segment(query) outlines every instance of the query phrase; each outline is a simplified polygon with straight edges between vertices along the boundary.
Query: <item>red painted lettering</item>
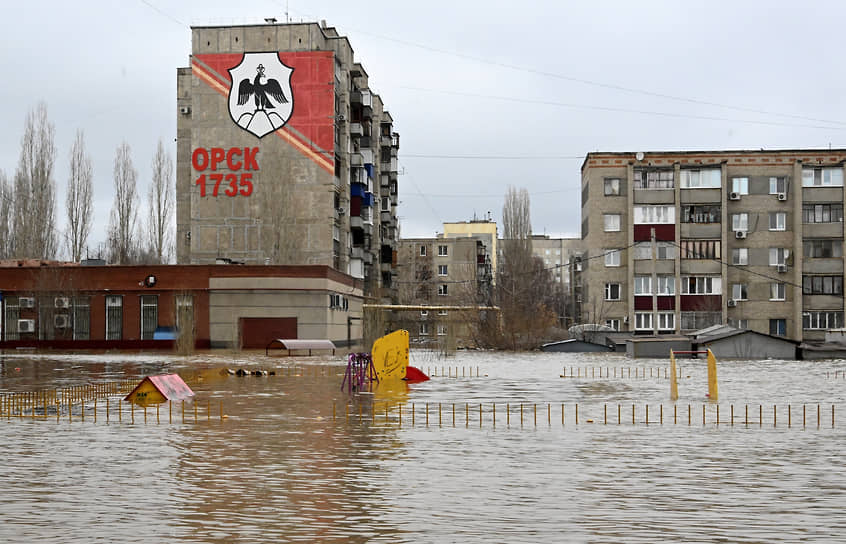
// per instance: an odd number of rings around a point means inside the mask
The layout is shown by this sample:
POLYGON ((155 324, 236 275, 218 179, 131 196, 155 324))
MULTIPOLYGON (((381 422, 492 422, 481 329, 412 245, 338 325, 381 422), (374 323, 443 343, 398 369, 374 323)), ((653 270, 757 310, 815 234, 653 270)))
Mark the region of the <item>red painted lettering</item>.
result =
POLYGON ((241 148, 232 148, 229 149, 226 155, 226 159, 227 165, 229 169, 235 171, 240 169, 242 165, 241 160, 233 160, 233 157, 237 156, 241 156, 241 148))
POLYGON ((207 169, 209 157, 207 151, 203 148, 198 148, 193 152, 192 157, 192 164, 195 170, 200 171, 207 169))
POLYGON ((223 148, 211 148, 211 161, 210 165, 212 170, 216 170, 218 164, 224 161, 225 157, 225 153, 223 148))
POLYGON ((256 157, 259 151, 259 147, 255 147, 251 148, 244 148, 244 164, 245 170, 259 170, 258 164, 256 161, 256 157))

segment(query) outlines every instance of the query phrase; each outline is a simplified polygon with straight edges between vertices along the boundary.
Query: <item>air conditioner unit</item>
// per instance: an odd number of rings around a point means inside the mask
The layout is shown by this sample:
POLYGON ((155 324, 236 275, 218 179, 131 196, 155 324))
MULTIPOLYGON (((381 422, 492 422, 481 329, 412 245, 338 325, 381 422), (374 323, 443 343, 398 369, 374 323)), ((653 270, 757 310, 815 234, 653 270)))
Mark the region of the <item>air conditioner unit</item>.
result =
POLYGON ((68 297, 56 297, 54 300, 54 304, 55 308, 69 308, 70 304, 70 301, 68 297))
POLYGON ((340 216, 344 215, 346 211, 344 207, 337 207, 336 210, 337 214, 340 216))
POLYGON ((346 121, 346 117, 344 114, 340 114, 336 116, 337 121, 341 122, 345 122, 346 121))
POLYGON ((575 271, 577 272, 581 272, 582 270, 582 263, 580 262, 576 262, 575 265, 575 271))
POLYGON ((731 192, 729 196, 729 199, 735 201, 739 201, 741 197, 740 193, 738 192, 731 192))
POLYGON ((779 201, 786 201, 787 199, 787 194, 783 192, 779 192, 781 193, 778 193, 777 197, 779 201))
POLYGON ((181 106, 179 109, 180 113, 184 115, 190 114, 191 110, 190 106, 181 106))
POLYGON ((732 299, 729 299, 727 302, 727 306, 730 307, 735 307, 737 304, 736 300, 732 299))
POLYGON ((777 266, 777 270, 779 273, 783 273, 787 272, 787 265, 785 264, 778 264, 777 266))
POLYGON ((735 235, 736 239, 745 239, 747 236, 747 232, 745 231, 737 230, 739 231, 735 231, 735 235))
POLYGON ((20 297, 19 300, 19 307, 22 308, 34 308, 35 306, 35 299, 32 297, 20 297))
POLYGON ((18 333, 33 333, 35 330, 35 324, 34 320, 30 319, 19 319, 17 323, 18 327, 18 333))
POLYGON ((54 328, 68 328, 70 325, 70 319, 68 315, 54 315, 54 328))

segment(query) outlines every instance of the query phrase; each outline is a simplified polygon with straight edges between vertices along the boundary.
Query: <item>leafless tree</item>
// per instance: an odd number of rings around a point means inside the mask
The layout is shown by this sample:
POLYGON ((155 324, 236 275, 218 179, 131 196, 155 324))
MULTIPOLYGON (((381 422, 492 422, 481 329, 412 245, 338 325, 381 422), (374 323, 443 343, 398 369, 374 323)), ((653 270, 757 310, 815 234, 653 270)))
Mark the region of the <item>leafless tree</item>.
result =
POLYGON ((127 264, 132 263, 139 253, 136 228, 137 221, 138 195, 136 186, 137 174, 132 162, 130 146, 124 141, 116 150, 113 174, 115 193, 114 203, 111 212, 108 239, 108 245, 111 262, 118 264, 127 264))
POLYGON ((57 249, 57 239, 55 223, 55 182, 53 174, 56 152, 54 140, 56 127, 48 121, 46 104, 42 102, 27 114, 24 132, 21 142, 21 154, 14 181, 15 202, 14 243, 13 253, 15 257, 25 257, 51 259, 55 257, 57 249))
POLYGON ((14 195, 13 190, 8 181, 5 173, 0 169, 0 258, 7 258, 12 257, 13 242, 12 237, 13 232, 11 220, 12 222, 14 195))
POLYGON ((152 163, 152 181, 148 193, 148 231, 150 251, 156 263, 163 264, 169 260, 173 249, 173 237, 172 220, 174 200, 173 189, 173 162, 171 156, 165 149, 160 139, 152 163))
POLYGON ((68 181, 66 201, 66 208, 68 220, 68 229, 67 244, 71 259, 76 262, 80 262, 92 224, 93 200, 93 170, 90 156, 86 153, 83 132, 78 130, 70 154, 70 175, 68 181))

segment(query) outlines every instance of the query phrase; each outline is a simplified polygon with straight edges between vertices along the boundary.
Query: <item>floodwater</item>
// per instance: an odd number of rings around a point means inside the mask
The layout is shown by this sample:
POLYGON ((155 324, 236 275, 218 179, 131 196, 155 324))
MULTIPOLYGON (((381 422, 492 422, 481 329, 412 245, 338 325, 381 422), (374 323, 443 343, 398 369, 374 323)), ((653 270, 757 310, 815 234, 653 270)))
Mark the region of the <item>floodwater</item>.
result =
POLYGON ((113 409, 107 424, 101 399, 95 424, 90 403, 85 418, 3 418, 0 425, 0 542, 391 542, 757 542, 846 541, 846 467, 841 456, 846 447, 846 362, 725 361, 719 363, 719 426, 716 421, 717 404, 708 402, 704 361, 680 360, 679 401, 670 403, 666 360, 634 360, 616 355, 463 353, 448 358, 412 351, 412 363, 425 371, 450 374, 403 390, 351 396, 340 391, 344 365, 343 357, 267 357, 263 355, 214 353, 189 356, 101 354, 7 354, 0 356, 0 393, 93 384, 163 372, 180 372, 197 394, 198 418, 189 405, 183 423, 181 406, 174 406, 171 424, 163 406, 158 424, 151 411, 146 424, 137 410, 132 424, 125 410, 119 423, 113 409), (219 374, 222 367, 276 369, 276 376, 240 377, 219 374), (581 378, 560 378, 572 368, 581 378))

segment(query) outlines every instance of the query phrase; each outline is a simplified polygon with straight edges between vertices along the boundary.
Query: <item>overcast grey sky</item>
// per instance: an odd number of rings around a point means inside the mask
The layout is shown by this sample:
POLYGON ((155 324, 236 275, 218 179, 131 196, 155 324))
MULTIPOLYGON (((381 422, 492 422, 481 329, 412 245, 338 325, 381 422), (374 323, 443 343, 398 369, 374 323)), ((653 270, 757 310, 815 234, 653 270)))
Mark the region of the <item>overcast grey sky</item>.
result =
POLYGON ((311 0, 233 2, 229 1, 93 0, 78 2, 16 2, 3 8, 0 63, 8 79, 1 92, 0 168, 11 178, 17 165, 26 112, 43 99, 56 126, 58 206, 62 228, 70 146, 76 129, 83 129, 94 162, 96 222, 89 242, 92 247, 103 240, 113 197, 112 166, 116 147, 125 139, 130 144, 139 174, 139 192, 145 196, 155 144, 161 138, 175 155, 175 69, 189 65, 191 25, 258 23, 271 15, 284 22, 286 6, 291 20, 325 21, 347 37, 370 76, 371 87, 383 97, 401 135, 400 217, 402 237, 430 236, 441 229, 441 223, 491 215, 498 222, 507 185, 529 189, 534 232, 577 237, 580 224, 580 162, 588 151, 846 147, 846 96, 841 61, 846 4, 839 2, 571 2, 431 1, 427 2, 311 0))

